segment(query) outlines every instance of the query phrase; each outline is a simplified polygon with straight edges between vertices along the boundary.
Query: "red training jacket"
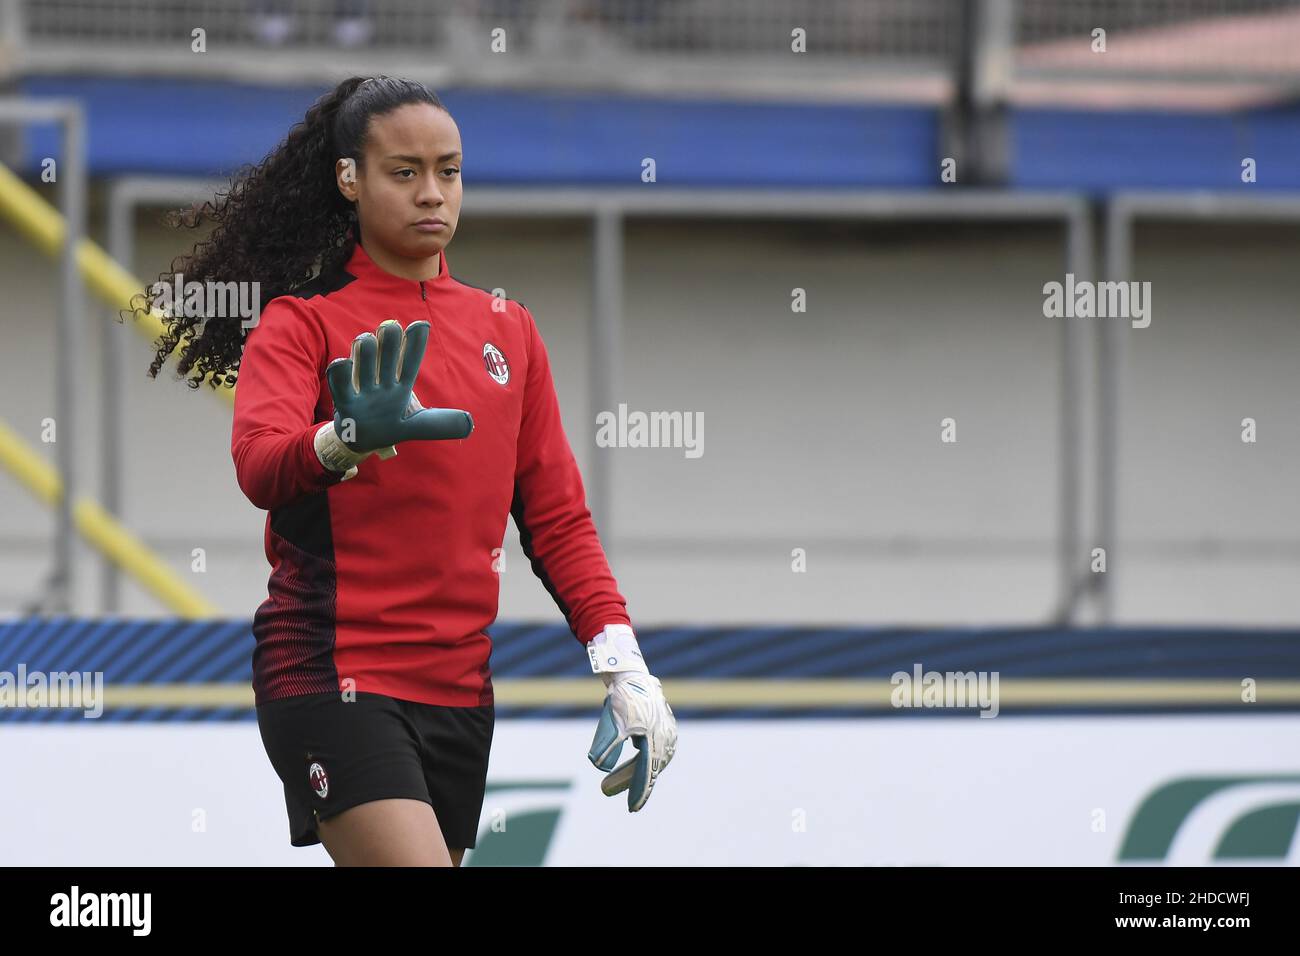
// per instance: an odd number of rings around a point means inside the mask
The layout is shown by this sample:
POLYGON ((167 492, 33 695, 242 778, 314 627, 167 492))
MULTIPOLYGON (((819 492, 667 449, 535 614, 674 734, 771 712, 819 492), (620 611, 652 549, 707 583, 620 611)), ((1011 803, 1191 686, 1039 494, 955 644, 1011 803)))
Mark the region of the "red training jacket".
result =
POLYGON ((386 273, 357 245, 345 267, 268 303, 246 341, 238 375, 231 447, 239 487, 254 505, 268 511, 264 550, 272 567, 267 597, 254 614, 253 686, 257 703, 290 696, 348 689, 450 707, 492 704, 489 626, 498 614, 499 562, 508 513, 514 517, 525 553, 580 643, 587 643, 609 623, 631 624, 587 507, 582 478, 565 434, 545 346, 531 314, 522 304, 462 283, 450 275, 445 252, 437 278, 418 282, 386 273), (394 458, 364 460, 353 479, 325 469, 314 452, 313 434, 335 414, 324 372, 332 358, 350 356, 353 338, 387 320, 428 320, 432 329, 414 392, 424 406, 464 409, 473 417, 474 431, 464 440, 401 442, 394 458))

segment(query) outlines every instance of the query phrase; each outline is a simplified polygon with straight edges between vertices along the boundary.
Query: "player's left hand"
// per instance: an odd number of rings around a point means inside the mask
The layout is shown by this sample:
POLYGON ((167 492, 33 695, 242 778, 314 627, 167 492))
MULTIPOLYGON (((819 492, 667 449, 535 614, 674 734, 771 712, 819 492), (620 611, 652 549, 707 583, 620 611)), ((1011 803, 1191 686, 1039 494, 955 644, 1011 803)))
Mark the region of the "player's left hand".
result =
POLYGON ((602 783, 602 791, 610 797, 627 789, 629 812, 641 810, 649 798, 658 776, 671 760, 676 749, 677 731, 675 717, 664 696, 660 680, 649 673, 631 628, 622 624, 609 625, 587 645, 593 672, 601 674, 608 691, 588 759, 599 769, 608 772, 602 783), (637 753, 622 765, 617 764, 625 742, 630 736, 637 753))

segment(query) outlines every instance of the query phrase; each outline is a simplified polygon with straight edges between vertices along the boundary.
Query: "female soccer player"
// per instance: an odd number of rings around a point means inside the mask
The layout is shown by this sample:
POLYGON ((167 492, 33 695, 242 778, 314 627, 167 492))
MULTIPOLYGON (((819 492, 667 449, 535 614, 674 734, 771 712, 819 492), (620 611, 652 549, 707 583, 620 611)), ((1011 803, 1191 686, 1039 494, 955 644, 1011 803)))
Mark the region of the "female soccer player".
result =
POLYGON ((179 346, 178 376, 237 388, 231 447, 238 485, 254 505, 268 511, 264 548, 271 567, 267 598, 254 614, 253 684, 261 737, 284 788, 292 846, 323 844, 336 865, 456 865, 476 843, 494 722, 488 627, 498 615, 498 561, 508 513, 514 516, 525 552, 608 691, 589 759, 605 772, 604 793, 628 792, 629 810, 640 810, 676 748, 676 719, 644 661, 586 505, 582 480, 563 428, 545 345, 526 306, 462 283, 450 274, 445 250, 456 230, 462 201, 462 144, 457 126, 438 98, 420 83, 381 76, 348 79, 318 101, 271 154, 182 223, 216 222, 211 236, 160 281, 257 283, 260 317, 252 326, 207 304, 170 313, 150 374, 179 346), (619 766, 623 742, 631 737, 638 753, 619 766))

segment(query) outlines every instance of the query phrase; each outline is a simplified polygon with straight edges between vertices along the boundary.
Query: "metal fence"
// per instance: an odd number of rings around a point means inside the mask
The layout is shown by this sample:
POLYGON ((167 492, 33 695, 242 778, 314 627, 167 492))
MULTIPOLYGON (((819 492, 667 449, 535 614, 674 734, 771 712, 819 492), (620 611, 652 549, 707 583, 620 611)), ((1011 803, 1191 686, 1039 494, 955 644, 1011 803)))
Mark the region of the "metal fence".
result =
POLYGON ((380 47, 434 47, 455 40, 458 29, 469 26, 485 33, 498 26, 517 33, 524 48, 533 48, 544 42, 562 45, 566 33, 598 32, 619 48, 667 53, 788 53, 792 28, 803 27, 820 53, 907 58, 943 58, 954 50, 960 0, 441 0, 309 0, 292 3, 287 0, 91 0, 23 0, 26 35, 35 42, 75 40, 94 43, 163 44, 187 37, 195 27, 204 27, 209 41, 232 44, 279 43, 301 47, 328 46, 337 39, 336 28, 341 21, 364 20, 370 25, 350 38, 380 47))
POLYGON ((964 47, 975 36, 986 57, 1006 62, 1005 80, 1058 80, 1068 84, 1107 79, 1213 82, 1269 78, 1300 79, 1300 0, 429 0, 0 0, 0 78, 77 69, 120 74, 235 75, 248 81, 328 81, 340 70, 397 72, 438 85, 479 83, 624 89, 810 95, 939 102, 948 98, 962 69, 964 47), (1108 34, 1107 56, 1097 56, 1090 42, 1098 27, 1108 34), (202 53, 192 50, 194 31, 203 30, 202 53), (801 35, 806 56, 791 49, 801 35))

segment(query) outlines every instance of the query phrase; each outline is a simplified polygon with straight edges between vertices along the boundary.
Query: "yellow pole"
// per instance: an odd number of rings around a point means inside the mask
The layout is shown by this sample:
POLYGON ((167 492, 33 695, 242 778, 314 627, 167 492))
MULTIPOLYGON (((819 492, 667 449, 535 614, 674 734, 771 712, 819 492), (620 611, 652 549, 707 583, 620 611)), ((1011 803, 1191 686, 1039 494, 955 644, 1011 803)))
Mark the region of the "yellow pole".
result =
MULTIPOLYGON (((91 545, 114 561, 147 590, 169 607, 185 617, 195 619, 219 616, 219 610, 186 584, 138 538, 94 501, 83 497, 74 502, 74 519, 77 529, 91 545)), ((63 491, 61 479, 56 471, 14 431, 0 420, 0 463, 38 497, 53 507, 60 503, 63 491)))
MULTIPOLYGON (((0 163, 0 215, 7 219, 31 242, 50 257, 58 256, 64 241, 65 225, 61 214, 8 168, 0 163)), ((89 289, 101 300, 115 310, 129 309, 132 297, 146 289, 146 283, 140 282, 92 240, 83 238, 77 251, 77 260, 83 277, 89 289)), ((133 325, 151 344, 156 342, 165 331, 161 313, 152 309, 143 319, 137 315, 133 325)), ((224 386, 216 389, 200 389, 205 392, 213 392, 233 408, 235 390, 224 386)))
MULTIPOLYGON (((72 511, 77 529, 91 545, 110 558, 164 604, 187 618, 217 617, 220 612, 158 559, 143 542, 90 498, 78 498, 72 511)), ((60 213, 4 165, 0 163, 0 214, 14 225, 22 235, 50 257, 58 256, 64 240, 65 224, 60 213)), ((91 240, 83 239, 77 251, 77 260, 84 280, 95 295, 114 309, 128 309, 132 298, 146 287, 91 240)), ((58 472, 6 425, 0 421, 0 463, 48 505, 55 506, 62 500, 63 488, 58 472)), ((153 310, 132 323, 152 344, 166 331, 160 312, 153 310)), ((233 389, 221 388, 213 391, 233 407, 233 389)))

